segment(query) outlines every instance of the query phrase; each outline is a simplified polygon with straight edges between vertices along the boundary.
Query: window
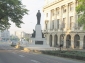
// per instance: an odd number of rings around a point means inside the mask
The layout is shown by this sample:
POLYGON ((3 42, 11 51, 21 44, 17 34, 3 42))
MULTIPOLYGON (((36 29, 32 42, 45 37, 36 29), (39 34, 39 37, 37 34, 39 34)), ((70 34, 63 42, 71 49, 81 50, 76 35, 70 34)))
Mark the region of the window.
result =
POLYGON ((70 18, 70 30, 72 26, 73 17, 72 15, 70 18))
POLYGON ((79 13, 78 18, 80 18, 82 14, 80 14, 79 13))
POLYGON ((59 8, 57 8, 56 11, 57 15, 59 15, 59 8))
POLYGON ((64 14, 66 11, 66 9, 64 9, 63 12, 64 14))
POLYGON ((46 30, 48 26, 48 20, 46 20, 45 22, 46 30))
POLYGON ((63 13, 67 12, 66 11, 65 5, 63 8, 63 13))
POLYGON ((54 20, 52 20, 50 24, 50 29, 53 30, 54 28, 54 20))
POLYGON ((47 23, 46 25, 46 31, 47 29, 47 23))
POLYGON ((59 16, 59 9, 57 13, 59 16))
POLYGON ((48 13, 46 13, 46 17, 48 17, 48 13))
POLYGON ((70 11, 74 10, 73 9, 73 4, 71 2, 70 7, 70 11))
POLYGON ((53 17, 54 15, 54 10, 51 10, 51 13, 53 17))
POLYGON ((54 19, 52 22, 52 29, 54 29, 54 19))
POLYGON ((57 27, 59 30, 59 19, 57 19, 57 27))
POLYGON ((65 27, 65 23, 66 19, 64 17, 63 20, 62 24, 63 28, 65 27))

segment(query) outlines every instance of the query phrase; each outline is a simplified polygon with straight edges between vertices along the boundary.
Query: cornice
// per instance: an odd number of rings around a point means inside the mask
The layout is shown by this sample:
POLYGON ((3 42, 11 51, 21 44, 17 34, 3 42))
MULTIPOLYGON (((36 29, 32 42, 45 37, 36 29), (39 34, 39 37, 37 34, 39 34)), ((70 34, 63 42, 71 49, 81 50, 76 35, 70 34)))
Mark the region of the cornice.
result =
POLYGON ((60 0, 56 1, 53 1, 55 2, 49 3, 49 4, 44 6, 43 9, 45 9, 49 7, 58 3, 63 1, 65 0, 60 0))

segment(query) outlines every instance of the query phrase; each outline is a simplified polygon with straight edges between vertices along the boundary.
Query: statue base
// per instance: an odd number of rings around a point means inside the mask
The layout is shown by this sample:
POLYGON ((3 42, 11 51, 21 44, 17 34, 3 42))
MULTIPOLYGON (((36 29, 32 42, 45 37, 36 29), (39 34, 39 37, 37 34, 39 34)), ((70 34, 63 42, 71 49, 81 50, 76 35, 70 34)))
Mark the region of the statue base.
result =
POLYGON ((51 47, 47 44, 46 40, 42 35, 41 25, 37 24, 35 27, 35 37, 31 37, 31 41, 29 43, 29 47, 51 47))

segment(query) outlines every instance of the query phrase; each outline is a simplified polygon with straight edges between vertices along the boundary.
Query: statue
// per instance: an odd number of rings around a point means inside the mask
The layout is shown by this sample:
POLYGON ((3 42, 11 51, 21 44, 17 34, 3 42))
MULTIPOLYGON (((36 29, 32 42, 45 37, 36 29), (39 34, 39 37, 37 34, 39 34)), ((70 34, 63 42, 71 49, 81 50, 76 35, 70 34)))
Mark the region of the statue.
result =
POLYGON ((32 37, 34 38, 36 34, 34 33, 37 32, 33 29, 32 37))
POLYGON ((38 12, 36 16, 37 16, 37 24, 40 24, 40 20, 41 16, 40 10, 38 10, 38 12))

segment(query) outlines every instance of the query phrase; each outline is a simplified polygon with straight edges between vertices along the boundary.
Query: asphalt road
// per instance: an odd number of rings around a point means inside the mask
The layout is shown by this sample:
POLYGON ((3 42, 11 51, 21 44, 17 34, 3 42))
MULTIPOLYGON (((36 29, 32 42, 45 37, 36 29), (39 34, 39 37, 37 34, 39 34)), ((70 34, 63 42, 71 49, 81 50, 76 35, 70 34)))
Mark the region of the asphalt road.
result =
POLYGON ((42 54, 34 53, 29 53, 19 50, 16 49, 10 46, 8 45, 10 44, 0 44, 0 63, 85 63, 84 61, 76 60, 66 58, 56 57, 42 54))

